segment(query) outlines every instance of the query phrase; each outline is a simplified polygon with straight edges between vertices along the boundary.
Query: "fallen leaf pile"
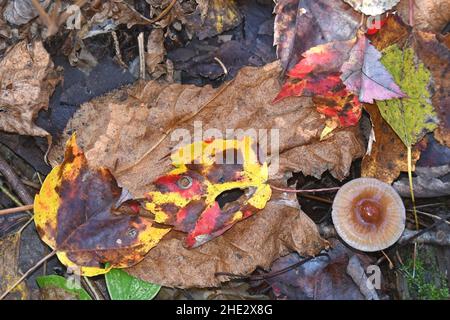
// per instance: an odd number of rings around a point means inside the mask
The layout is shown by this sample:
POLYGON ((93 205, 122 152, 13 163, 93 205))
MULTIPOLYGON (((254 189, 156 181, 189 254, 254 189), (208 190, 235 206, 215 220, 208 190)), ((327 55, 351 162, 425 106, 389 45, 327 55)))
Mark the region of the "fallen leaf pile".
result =
MULTIPOLYGON (((450 6, 449 0, 278 0, 268 5, 265 1, 209 0, 82 1, 0 0, 0 131, 52 139, 49 133, 33 123, 41 110, 46 110, 62 74, 50 57, 84 73, 65 80, 94 78, 106 55, 124 70, 114 76, 140 80, 82 104, 71 104, 62 124, 45 126, 56 138, 47 158, 53 167, 35 197, 33 230, 52 251, 70 273, 91 277, 107 273, 106 284, 111 299, 152 299, 162 288, 197 289, 199 295, 232 279, 257 273, 276 272, 311 256, 311 260, 297 268, 261 281, 279 299, 379 299, 377 292, 366 287, 365 267, 374 261, 343 246, 339 241, 322 239, 316 224, 302 210, 311 211, 285 188, 296 178, 297 187, 308 189, 306 177, 326 180, 322 175, 329 171, 332 186, 348 177, 354 161, 362 157, 361 176, 374 177, 393 185, 402 195, 411 194, 415 214, 413 183, 419 197, 448 195, 450 164, 449 34, 450 6), (81 25, 69 26, 78 20, 67 11, 74 4, 81 25), (409 186, 404 178, 396 180, 402 171, 409 171, 409 186), (312 257, 326 249, 329 257, 312 257)), ((0 238, 0 293, 11 289, 8 299, 26 299, 31 296, 26 283, 10 288, 21 276, 18 261, 20 232, 0 238)), ((43 299, 91 299, 91 293, 71 286, 65 277, 53 275, 37 278, 43 299)), ((78 89, 68 90, 63 86, 55 95, 55 105, 44 117, 57 119, 67 100, 64 95, 75 96, 78 89)), ((312 195, 307 201, 330 201, 312 195)), ((0 229, 5 234, 12 222, 0 229)), ((71 88, 89 88, 89 83, 71 88)))
MULTIPOLYGON (((70 137, 69 133, 75 131, 90 164, 95 167, 107 165, 120 184, 130 190, 134 197, 139 197, 154 189, 153 183, 158 177, 166 175, 171 168, 171 159, 166 156, 176 149, 180 139, 170 139, 173 128, 182 129, 183 134, 194 134, 200 120, 205 133, 210 128, 215 128, 224 132, 228 129, 240 129, 244 132, 254 126, 258 129, 279 129, 279 160, 270 158, 270 153, 278 150, 268 150, 269 168, 269 179, 276 180, 293 171, 299 171, 318 177, 328 169, 337 179, 343 179, 347 174, 353 159, 362 156, 364 149, 356 127, 339 131, 331 138, 321 142, 319 138, 326 121, 315 111, 309 98, 286 99, 280 103, 285 108, 279 109, 271 104, 279 89, 278 76, 281 70, 280 64, 276 62, 261 68, 243 68, 232 82, 217 89, 177 84, 163 84, 153 81, 123 88, 84 104, 68 124, 64 134, 50 155, 53 162, 59 161, 63 140, 70 137)), ((305 254, 317 254, 325 244, 320 238, 314 223, 295 206, 273 196, 263 210, 239 223, 220 236, 194 249, 184 248, 184 233, 172 231, 166 236, 145 256, 144 260, 126 271, 131 274, 152 282, 168 286, 187 287, 200 287, 217 286, 228 277, 215 277, 216 272, 247 274, 259 266, 267 267, 276 258, 292 250, 305 254)))

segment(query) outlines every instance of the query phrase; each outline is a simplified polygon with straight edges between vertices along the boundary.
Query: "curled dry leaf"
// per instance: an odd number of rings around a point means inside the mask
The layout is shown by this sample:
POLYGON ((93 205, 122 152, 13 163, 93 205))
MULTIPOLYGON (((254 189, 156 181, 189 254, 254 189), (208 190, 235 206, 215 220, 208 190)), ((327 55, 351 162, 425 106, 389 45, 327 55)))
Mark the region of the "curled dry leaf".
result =
MULTIPOLYGON (((447 0, 414 0, 412 9, 413 21, 413 27, 419 30, 439 33, 443 30, 450 20, 450 2, 447 0)), ((410 24, 409 18, 411 13, 410 0, 401 0, 396 9, 405 23, 410 24)))
POLYGON ((279 0, 276 5, 274 11, 276 15, 274 30, 274 44, 277 45, 277 54, 281 62, 284 69, 290 69, 297 63, 302 53, 315 46, 334 41, 339 41, 348 40, 355 37, 357 32, 360 20, 360 15, 349 6, 342 1, 316 0, 279 0))
POLYGON ((42 42, 35 42, 28 45, 26 41, 22 41, 11 48, 0 63, 0 130, 16 133, 23 135, 42 136, 49 136, 46 131, 34 125, 33 121, 39 110, 48 108, 49 98, 59 80, 59 76, 55 70, 53 63, 44 47, 42 42))
MULTIPOLYGON (((383 118, 377 106, 375 105, 365 105, 365 109, 370 115, 375 137, 370 154, 365 155, 362 162, 361 172, 361 176, 366 177, 373 177, 390 184, 399 176, 400 172, 405 172, 408 170, 407 153, 407 148, 395 132, 383 118)), ((413 168, 420 156, 420 152, 417 148, 413 148, 412 161, 413 168)))
POLYGON ((245 275, 250 273, 257 267, 268 268, 275 259, 294 250, 305 256, 318 254, 327 244, 319 235, 315 225, 298 207, 298 203, 294 196, 289 200, 278 200, 270 201, 264 209, 255 215, 237 224, 221 236, 195 249, 190 250, 183 247, 181 240, 183 236, 177 233, 172 233, 153 248, 142 262, 126 270, 131 274, 144 280, 166 286, 183 288, 196 287, 210 287, 219 286, 221 282, 228 280, 229 276, 214 276, 218 272, 225 272, 234 274, 245 275))
POLYGON ((36 228, 42 240, 53 249, 57 250, 57 256, 63 264, 82 275, 91 276, 104 273, 113 268, 121 268, 128 267, 142 260, 144 256, 170 229, 154 228, 150 219, 139 215, 122 207, 121 198, 122 190, 108 169, 104 168, 99 168, 95 170, 90 168, 84 155, 77 145, 74 134, 67 144, 64 161, 61 165, 54 168, 46 178, 39 193, 35 199, 34 208, 36 228), (107 269, 103 267, 106 263, 110 263, 107 269))
POLYGON ((351 5, 354 9, 363 13, 366 15, 375 16, 379 15, 393 8, 400 0, 343 0, 347 3, 351 5))
MULTIPOLYGON (((15 233, 10 235, 9 235, 0 240, 0 294, 7 290, 20 278, 21 274, 19 268, 19 255, 20 233, 15 233)), ((30 294, 25 282, 22 282, 6 296, 6 299, 23 300, 29 299, 30 294)))

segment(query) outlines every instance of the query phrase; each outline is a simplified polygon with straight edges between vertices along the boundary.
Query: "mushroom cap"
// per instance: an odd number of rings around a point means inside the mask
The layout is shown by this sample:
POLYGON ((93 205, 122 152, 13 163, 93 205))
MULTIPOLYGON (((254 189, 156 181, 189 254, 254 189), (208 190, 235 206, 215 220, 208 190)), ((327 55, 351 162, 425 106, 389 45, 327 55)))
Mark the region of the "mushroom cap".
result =
POLYGON ((405 227, 405 208, 402 200, 393 187, 379 180, 372 178, 358 178, 347 183, 339 189, 334 200, 332 208, 332 218, 336 231, 343 240, 352 247, 362 251, 369 252, 382 250, 394 244, 400 237, 405 227))

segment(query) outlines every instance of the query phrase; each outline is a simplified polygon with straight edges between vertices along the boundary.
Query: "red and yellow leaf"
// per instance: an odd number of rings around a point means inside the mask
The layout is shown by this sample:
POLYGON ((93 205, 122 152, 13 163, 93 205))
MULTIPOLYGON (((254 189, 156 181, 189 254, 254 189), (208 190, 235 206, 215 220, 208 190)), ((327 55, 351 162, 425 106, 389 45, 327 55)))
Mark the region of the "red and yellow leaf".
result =
POLYGON ((242 140, 226 140, 218 139, 210 141, 201 141, 182 147, 172 155, 172 162, 175 167, 168 175, 158 178, 154 183, 157 191, 148 192, 146 208, 155 215, 155 221, 173 226, 175 230, 189 233, 185 239, 185 246, 189 248, 196 247, 220 235, 230 228, 237 222, 251 216, 265 206, 271 195, 271 188, 266 182, 268 178, 268 169, 266 163, 261 164, 258 159, 256 143, 247 137, 242 140), (220 197, 231 191, 236 191, 239 196, 226 203, 221 203, 220 197))

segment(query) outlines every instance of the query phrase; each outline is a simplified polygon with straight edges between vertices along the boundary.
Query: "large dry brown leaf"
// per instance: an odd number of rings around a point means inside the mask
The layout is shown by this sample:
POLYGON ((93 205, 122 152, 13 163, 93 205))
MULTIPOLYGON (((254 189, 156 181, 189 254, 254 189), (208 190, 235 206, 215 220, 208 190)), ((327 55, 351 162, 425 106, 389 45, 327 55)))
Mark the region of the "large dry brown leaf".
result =
POLYGON ((437 38, 435 34, 431 33, 416 31, 414 34, 414 44, 415 50, 420 59, 431 72, 434 82, 434 93, 432 99, 433 105, 439 117, 439 127, 435 132, 435 136, 438 141, 450 147, 450 94, 449 90, 450 84, 450 51, 448 46, 437 38))
POLYGON ((332 137, 324 141, 319 141, 320 134, 325 126, 325 119, 316 111, 309 98, 287 98, 275 106, 271 103, 280 88, 278 77, 282 67, 277 61, 261 68, 247 67, 241 70, 234 81, 217 89, 178 84, 163 84, 153 81, 124 88, 84 104, 67 125, 65 132, 50 154, 50 161, 55 164, 61 162, 65 143, 72 132, 76 131, 78 143, 82 146, 88 160, 93 166, 108 166, 120 184, 130 190, 134 196, 139 196, 148 191, 155 178, 165 174, 171 167, 169 153, 179 142, 178 138, 172 141, 169 134, 164 140, 165 132, 172 132, 171 128, 184 129, 193 135, 195 122, 201 125, 204 133, 207 129, 216 128, 225 135, 227 129, 279 129, 280 170, 275 171, 274 160, 271 165, 270 178, 278 178, 291 171, 300 171, 318 177, 326 170, 330 170, 333 176, 342 180, 347 175, 352 161, 364 154, 364 148, 357 127, 339 131, 332 137))
MULTIPOLYGON (((413 26, 420 30, 426 31, 441 32, 446 25, 450 20, 450 1, 446 0, 413 0, 413 26)), ((410 0, 401 0, 396 8, 399 14, 402 18, 404 22, 409 24, 410 8, 410 0)))
POLYGON ((229 280, 226 276, 215 276, 215 272, 225 272, 245 275, 250 273, 257 267, 268 268, 273 260, 294 250, 303 255, 315 255, 326 246, 326 242, 320 238, 315 224, 300 210, 295 199, 287 200, 270 201, 266 207, 256 215, 236 225, 223 235, 193 250, 184 248, 179 234, 172 233, 173 238, 167 238, 162 241, 151 251, 141 263, 126 270, 131 274, 148 281, 166 286, 183 288, 190 287, 211 287, 220 285, 221 281, 229 280))
MULTIPOLYGON (((364 157, 362 162, 361 175, 364 177, 373 177, 390 184, 399 176, 400 172, 405 172, 408 170, 407 149, 401 140, 381 115, 380 111, 376 105, 365 105, 365 109, 370 115, 374 132, 375 140, 372 145, 371 152, 364 157)), ((420 151, 414 148, 412 160, 414 166, 420 155, 420 151)))
POLYGON ((54 65, 49 55, 43 46, 42 42, 35 42, 29 45, 25 40, 16 45, 8 52, 0 63, 0 130, 26 135, 41 136, 48 136, 47 132, 33 123, 33 120, 39 111, 48 107, 49 98, 59 80, 59 78, 54 69, 54 65))

